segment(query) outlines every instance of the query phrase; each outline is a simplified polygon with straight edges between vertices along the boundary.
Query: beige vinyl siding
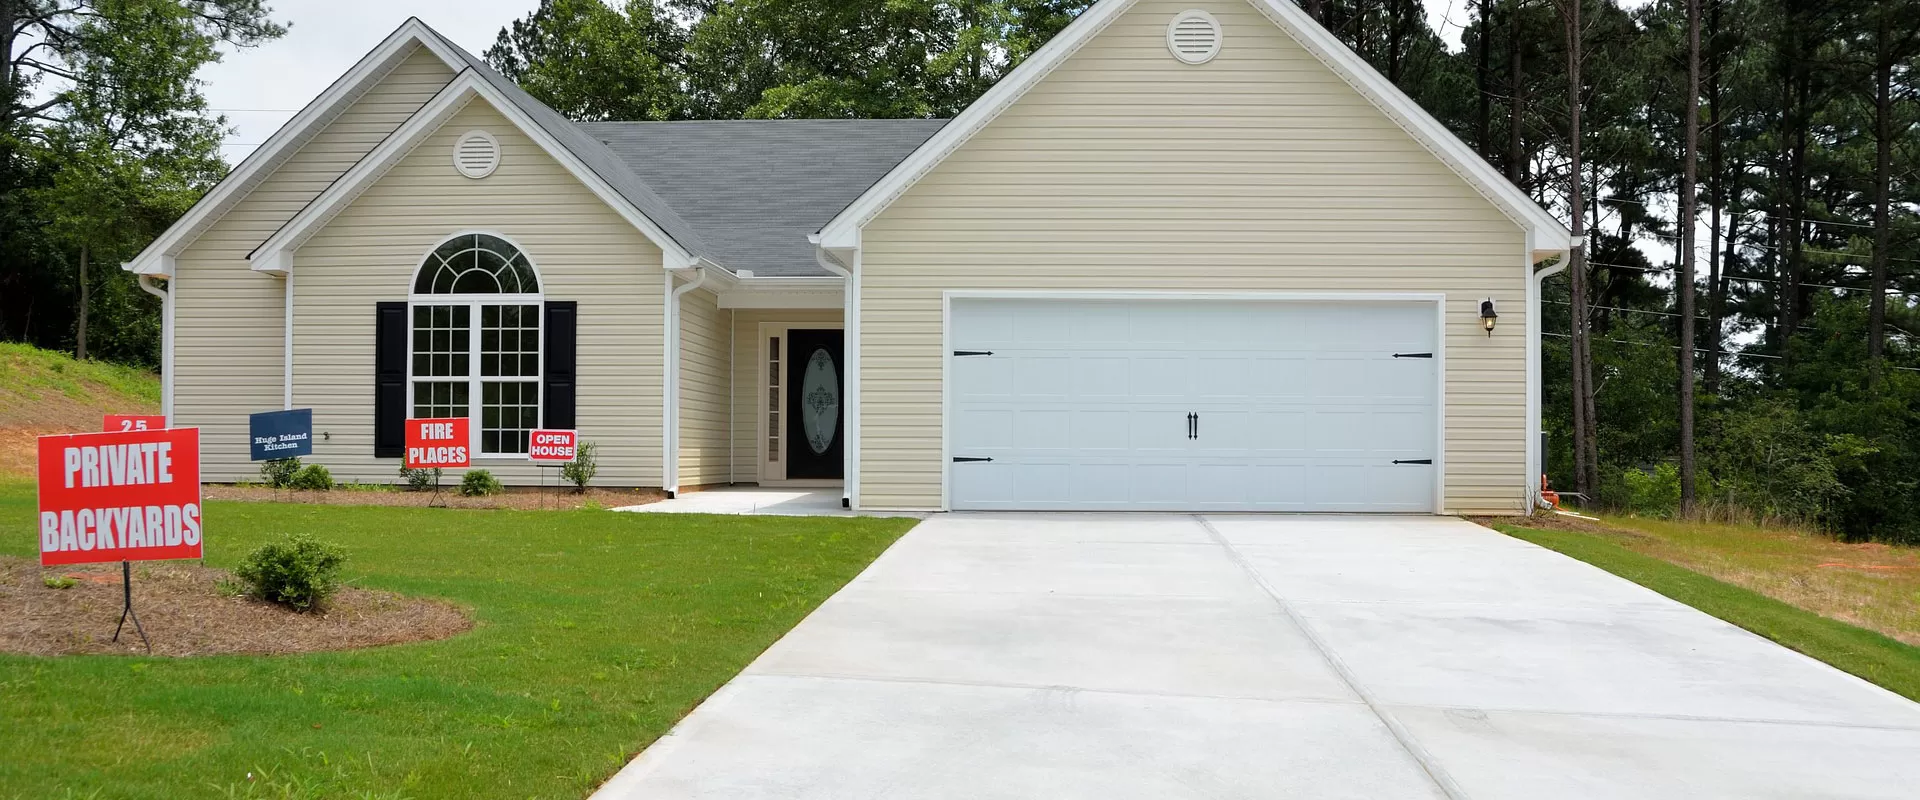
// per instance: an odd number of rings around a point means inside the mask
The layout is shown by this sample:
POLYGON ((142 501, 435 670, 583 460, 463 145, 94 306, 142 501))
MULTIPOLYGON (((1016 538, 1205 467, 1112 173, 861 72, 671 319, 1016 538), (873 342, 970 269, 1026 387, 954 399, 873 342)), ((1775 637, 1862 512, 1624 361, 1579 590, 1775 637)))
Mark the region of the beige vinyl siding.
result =
POLYGON ((178 255, 172 290, 176 301, 174 368, 174 425, 201 428, 203 479, 215 483, 258 477, 256 466, 249 461, 248 414, 282 408, 284 365, 284 285, 281 279, 250 270, 248 254, 403 122, 450 81, 454 73, 431 52, 417 48, 178 255))
POLYGON ((718 297, 713 293, 697 289, 681 296, 680 427, 679 481, 683 489, 729 482, 729 444, 731 356, 729 345, 728 311, 718 308, 718 297))
POLYGON ((942 292, 947 289, 1064 290, 1444 292, 1446 365, 1444 504, 1451 511, 1517 512, 1529 483, 1525 464, 1525 238, 1522 229, 1256 9, 1241 0, 1142 0, 911 188, 863 230, 861 504, 871 508, 937 509, 942 501, 942 292), (1225 47, 1214 61, 1196 67, 1177 62, 1165 48, 1166 25, 1189 7, 1210 10, 1222 23, 1225 47), (1500 304, 1500 330, 1489 338, 1477 325, 1478 302, 1488 296, 1500 304))
MULTIPOLYGON (((452 234, 479 231, 497 233, 520 245, 541 274, 545 299, 578 301, 577 426, 583 438, 599 445, 598 486, 660 486, 664 279, 660 250, 484 100, 476 99, 423 141, 296 252, 295 404, 315 408, 315 461, 328 465, 339 479, 387 482, 393 480, 400 461, 372 456, 375 303, 406 300, 417 268, 426 254, 452 234), (452 163, 453 141, 474 128, 494 134, 501 147, 500 166, 491 176, 476 180, 459 175, 452 163)), ((475 459, 505 481, 528 484, 539 480, 538 469, 519 459, 475 459)))
POLYGON ((733 424, 734 482, 753 483, 761 481, 760 467, 767 457, 767 345, 762 332, 763 323, 783 324, 802 329, 837 329, 842 327, 843 313, 838 309, 739 309, 726 311, 733 316, 734 389, 733 424))

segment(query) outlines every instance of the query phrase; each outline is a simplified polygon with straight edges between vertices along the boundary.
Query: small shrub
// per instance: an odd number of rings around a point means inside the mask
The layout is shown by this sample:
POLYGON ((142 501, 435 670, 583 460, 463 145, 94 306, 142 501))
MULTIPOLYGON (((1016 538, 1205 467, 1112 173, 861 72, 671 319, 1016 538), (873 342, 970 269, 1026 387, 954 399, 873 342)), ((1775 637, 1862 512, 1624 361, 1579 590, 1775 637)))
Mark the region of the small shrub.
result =
POLYGON ((484 469, 474 469, 465 473, 459 487, 459 492, 462 496, 473 497, 487 496, 501 493, 504 489, 500 481, 484 469))
POLYGON ((71 577, 62 575, 48 576, 44 578, 44 584, 47 588, 64 590, 72 588, 78 584, 77 580, 71 577))
POLYGON ((274 459, 261 462, 260 473, 264 483, 271 488, 279 489, 288 487, 301 468, 301 460, 297 457, 281 459, 274 459))
POLYGON ((250 594, 257 598, 287 606, 297 611, 305 612, 317 609, 338 589, 338 573, 346 558, 345 552, 337 546, 319 541, 303 534, 294 534, 280 541, 262 545, 247 556, 234 571, 235 576, 245 583, 250 594))
POLYGON ((1638 469, 1627 469, 1622 476, 1626 490, 1627 510, 1634 514, 1661 518, 1670 517, 1678 508, 1680 496, 1679 474, 1676 465, 1664 463, 1649 471, 1638 469))
POLYGON ((584 493, 588 485, 598 471, 595 456, 597 448, 591 441, 578 441, 575 460, 562 465, 561 476, 576 486, 575 493, 584 493))
POLYGON ((442 474, 442 468, 411 468, 402 466, 399 471, 402 479, 410 491, 429 491, 440 485, 442 474))
POLYGON ((289 488, 300 490, 315 491, 327 491, 332 489, 335 485, 329 471, 324 465, 312 464, 301 468, 289 481, 289 488))

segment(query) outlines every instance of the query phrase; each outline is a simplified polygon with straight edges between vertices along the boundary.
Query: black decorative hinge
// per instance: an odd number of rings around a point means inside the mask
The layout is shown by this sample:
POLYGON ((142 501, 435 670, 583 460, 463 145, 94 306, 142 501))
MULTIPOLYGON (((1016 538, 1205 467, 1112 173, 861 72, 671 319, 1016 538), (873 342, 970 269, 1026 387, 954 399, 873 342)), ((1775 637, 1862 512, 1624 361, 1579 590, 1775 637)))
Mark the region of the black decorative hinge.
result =
POLYGON ((964 463, 991 462, 995 459, 988 457, 963 457, 957 456, 952 458, 953 463, 964 463))
POLYGON ((955 350, 952 354, 957 357, 972 356, 990 356, 995 354, 991 351, 955 350))
POLYGON ((1394 460, 1392 463, 1396 465, 1429 465, 1433 464, 1433 459, 1411 459, 1409 460, 1394 460))
POLYGON ((1402 358, 1415 358, 1432 359, 1435 355, 1430 352, 1426 353, 1396 353, 1392 356, 1397 359, 1402 358))

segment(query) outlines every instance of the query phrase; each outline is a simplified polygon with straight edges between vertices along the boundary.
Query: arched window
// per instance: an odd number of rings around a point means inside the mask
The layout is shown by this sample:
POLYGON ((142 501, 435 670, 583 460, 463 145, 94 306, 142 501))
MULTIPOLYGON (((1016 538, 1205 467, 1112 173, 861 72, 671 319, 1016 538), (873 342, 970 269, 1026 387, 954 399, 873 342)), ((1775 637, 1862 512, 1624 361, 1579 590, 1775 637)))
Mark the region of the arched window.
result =
POLYGON ((466 417, 472 420, 475 452, 482 456, 525 455, 530 431, 540 424, 542 298, 536 269, 518 247, 495 235, 466 233, 455 236, 438 246, 418 268, 410 298, 412 333, 410 368, 411 416, 418 418, 466 417))

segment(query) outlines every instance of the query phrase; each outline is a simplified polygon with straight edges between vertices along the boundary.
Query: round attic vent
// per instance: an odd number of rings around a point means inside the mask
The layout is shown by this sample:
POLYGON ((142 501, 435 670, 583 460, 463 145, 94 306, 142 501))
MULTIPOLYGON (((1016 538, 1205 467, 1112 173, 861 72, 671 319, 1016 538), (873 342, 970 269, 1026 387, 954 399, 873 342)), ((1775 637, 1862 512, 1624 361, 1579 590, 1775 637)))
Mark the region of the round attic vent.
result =
POLYGON ((1220 24, 1212 15, 1203 10, 1193 9, 1178 14, 1169 25, 1167 31, 1167 44, 1170 51, 1177 59, 1188 64, 1203 64, 1213 59, 1220 51, 1223 36, 1220 24))
POLYGON ((454 149, 454 164, 459 172, 466 177, 477 179, 486 177, 494 172, 500 162, 500 150, 496 139, 484 130, 473 130, 459 137, 454 149))

